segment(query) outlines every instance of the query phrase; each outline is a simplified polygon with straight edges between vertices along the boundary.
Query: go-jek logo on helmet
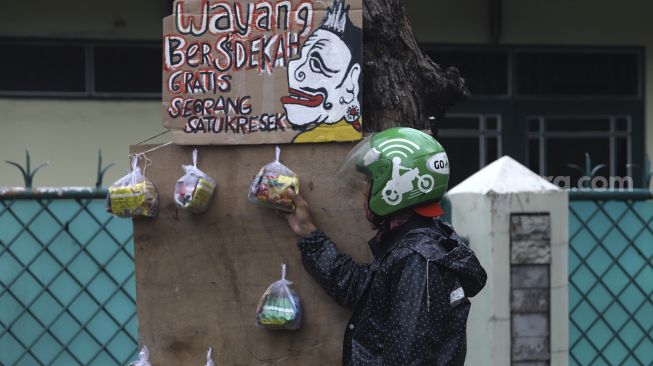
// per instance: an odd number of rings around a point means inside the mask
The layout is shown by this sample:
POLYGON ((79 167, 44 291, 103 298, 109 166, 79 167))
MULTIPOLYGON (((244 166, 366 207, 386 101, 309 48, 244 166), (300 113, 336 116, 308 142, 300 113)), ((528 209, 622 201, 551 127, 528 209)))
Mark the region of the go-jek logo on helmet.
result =
POLYGON ((426 165, 427 169, 435 173, 446 175, 449 175, 450 170, 449 169, 449 163, 447 155, 445 152, 440 152, 435 154, 427 160, 426 165))
POLYGON ((409 140, 400 138, 395 138, 383 142, 379 144, 379 148, 383 154, 389 158, 394 156, 407 158, 415 153, 416 150, 420 150, 420 146, 413 142, 409 140))
POLYGON ((411 168, 402 166, 400 157, 392 157, 392 179, 388 181, 382 191, 382 199, 389 205, 394 206, 400 204, 406 195, 411 198, 431 192, 435 185, 435 181, 433 177, 427 174, 421 175, 417 167, 411 168), (417 182, 417 189, 414 187, 417 182))

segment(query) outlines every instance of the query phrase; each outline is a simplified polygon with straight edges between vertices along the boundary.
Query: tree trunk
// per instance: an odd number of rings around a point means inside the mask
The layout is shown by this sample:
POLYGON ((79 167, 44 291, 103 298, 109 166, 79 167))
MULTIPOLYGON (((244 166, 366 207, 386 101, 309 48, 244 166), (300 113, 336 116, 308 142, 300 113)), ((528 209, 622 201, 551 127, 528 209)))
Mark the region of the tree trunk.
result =
POLYGON ((363 112, 365 130, 369 132, 377 131, 396 126, 405 126, 423 129, 430 128, 434 131, 438 120, 444 115, 449 107, 466 98, 469 94, 464 82, 456 68, 443 69, 421 51, 413 33, 405 9, 399 0, 363 0, 364 34, 364 45, 363 50, 364 72, 363 112))

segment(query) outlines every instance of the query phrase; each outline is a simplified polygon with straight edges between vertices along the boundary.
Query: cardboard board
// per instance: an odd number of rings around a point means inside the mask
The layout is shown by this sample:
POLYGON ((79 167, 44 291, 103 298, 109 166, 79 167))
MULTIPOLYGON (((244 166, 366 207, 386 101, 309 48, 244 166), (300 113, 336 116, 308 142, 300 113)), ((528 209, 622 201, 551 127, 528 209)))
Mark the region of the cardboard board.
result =
POLYGON ((173 130, 173 141, 178 144, 254 144, 300 142, 352 141, 361 139, 362 61, 362 0, 175 0, 173 14, 163 20, 163 99, 162 104, 163 126, 173 130))
MULTIPOLYGON (((145 172, 159 190, 160 216, 153 220, 134 220, 134 228, 138 316, 140 342, 150 347, 152 364, 159 366, 204 365, 206 349, 213 346, 217 365, 337 365, 341 363, 342 340, 350 312, 337 305, 303 269, 300 253, 296 246, 297 238, 282 217, 247 200, 247 193, 251 180, 261 167, 274 159, 274 147, 269 145, 228 147, 224 146, 199 147, 198 167, 217 180, 218 186, 207 214, 196 215, 176 210, 173 200, 174 183, 183 173, 181 165, 191 163, 192 147, 170 145, 148 154, 153 163, 145 172), (288 277, 301 299, 304 313, 302 329, 298 331, 272 331, 255 326, 256 305, 268 285, 280 278, 280 264, 285 260, 288 266, 288 277)), ((366 242, 373 234, 363 212, 361 192, 353 192, 336 181, 334 174, 339 163, 352 147, 352 143, 286 145, 281 151, 281 161, 300 176, 300 193, 308 200, 318 226, 336 242, 339 248, 363 263, 372 260, 366 242)), ((147 150, 153 146, 132 147, 132 152, 147 150)))

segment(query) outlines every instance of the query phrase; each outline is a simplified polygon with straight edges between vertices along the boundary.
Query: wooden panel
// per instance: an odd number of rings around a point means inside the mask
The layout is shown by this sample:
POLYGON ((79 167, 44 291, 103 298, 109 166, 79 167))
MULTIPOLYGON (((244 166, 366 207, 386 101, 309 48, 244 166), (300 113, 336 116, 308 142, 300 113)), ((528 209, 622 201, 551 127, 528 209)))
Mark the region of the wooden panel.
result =
MULTIPOLYGON (((183 173, 180 165, 190 163, 192 147, 170 145, 148 154, 154 164, 147 168, 146 174, 158 188, 160 200, 160 215, 156 220, 135 220, 135 241, 137 296, 140 341, 151 347, 151 361, 157 366, 203 365, 206 347, 213 346, 220 365, 335 365, 340 363, 343 333, 350 313, 334 303, 303 269, 295 237, 283 219, 270 210, 258 207, 247 200, 247 191, 251 180, 259 168, 274 158, 274 146, 209 146, 199 148, 199 167, 218 181, 217 195, 207 213, 199 216, 180 211, 176 219, 172 196, 175 182, 183 173), (255 326, 255 311, 258 300, 268 285, 280 277, 280 264, 284 259, 288 264, 288 275, 303 302, 304 318, 303 328, 297 332, 264 330, 255 326)), ((343 249, 363 261, 371 259, 366 242, 373 234, 363 214, 361 193, 345 189, 333 177, 337 165, 352 147, 352 143, 282 145, 281 161, 300 175, 300 190, 310 203, 317 223, 343 249)), ((136 151, 143 151, 153 146, 138 146, 136 151)))

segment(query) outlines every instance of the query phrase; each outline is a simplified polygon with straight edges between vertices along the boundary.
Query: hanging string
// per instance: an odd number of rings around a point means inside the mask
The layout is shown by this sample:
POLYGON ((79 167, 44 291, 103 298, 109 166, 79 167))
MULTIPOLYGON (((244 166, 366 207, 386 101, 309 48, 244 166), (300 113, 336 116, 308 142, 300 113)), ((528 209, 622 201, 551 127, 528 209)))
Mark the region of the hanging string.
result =
POLYGON ((138 165, 138 159, 139 159, 138 155, 132 155, 131 163, 132 169, 133 172, 137 167, 138 165))
POLYGON ((171 141, 157 146, 151 149, 137 153, 138 155, 142 154, 146 154, 152 152, 170 145, 174 143, 171 141))
POLYGON ((144 153, 138 153, 136 154, 129 154, 129 155, 132 159, 132 171, 133 169, 134 171, 138 164, 138 160, 143 160, 144 162, 142 173, 144 175, 146 175, 146 168, 152 165, 152 160, 144 153))
POLYGON ((196 149, 194 149, 192 155, 192 159, 194 167, 197 167, 197 162, 198 150, 196 149))
MULTIPOLYGON (((132 171, 135 170, 138 165, 138 160, 143 160, 144 162, 142 173, 145 176, 147 167, 152 165, 152 161, 146 154, 170 145, 174 143, 170 141, 150 149, 140 152, 127 155, 132 158, 132 171)), ((158 137, 170 132, 170 130, 166 130, 147 139, 133 145, 140 145, 144 143, 152 140, 158 137)))
POLYGON ((152 140, 158 137, 170 132, 172 130, 166 130, 162 132, 147 139, 142 141, 135 144, 133 145, 140 145, 144 143, 152 140))
MULTIPOLYGON (((136 157, 136 158, 144 161, 144 165, 142 170, 142 174, 146 176, 146 171, 147 167, 152 165, 152 161, 146 154, 162 148, 170 145, 174 142, 168 142, 154 148, 144 151, 138 153, 130 154, 128 155, 133 158, 136 157)), ((135 167, 133 161, 132 162, 132 171, 135 167)))
POLYGON ((141 158, 144 160, 143 175, 146 175, 146 171, 147 167, 152 165, 152 160, 147 157, 148 156, 143 153, 141 154, 139 154, 139 158, 141 158))
POLYGON ((285 280, 286 274, 286 263, 284 262, 281 267, 282 267, 282 280, 285 280))
POLYGON ((280 156, 280 147, 277 145, 275 148, 275 162, 279 162, 280 156))
POLYGON ((205 366, 213 366, 215 365, 212 358, 212 348, 210 347, 208 348, 207 357, 207 362, 205 366))

